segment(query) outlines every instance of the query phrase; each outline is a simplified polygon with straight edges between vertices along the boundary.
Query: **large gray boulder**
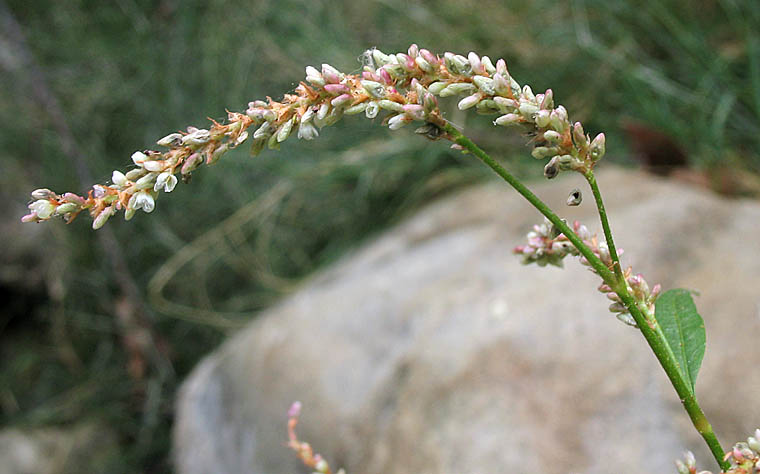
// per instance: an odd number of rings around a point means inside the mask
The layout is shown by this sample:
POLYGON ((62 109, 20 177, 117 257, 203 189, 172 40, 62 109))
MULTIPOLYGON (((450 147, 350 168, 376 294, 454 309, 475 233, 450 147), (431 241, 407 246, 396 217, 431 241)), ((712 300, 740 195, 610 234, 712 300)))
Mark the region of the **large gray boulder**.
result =
MULTIPOLYGON (((286 446, 286 409, 296 399, 305 406, 298 434, 328 458, 333 467, 345 466, 349 473, 608 473, 675 472, 673 462, 686 448, 695 451, 703 469, 715 467, 640 333, 616 320, 607 310, 609 302, 597 292, 598 278, 575 261, 566 260, 565 269, 522 266, 511 250, 542 217, 505 184, 494 182, 464 190, 431 205, 303 284, 302 288, 250 324, 202 362, 184 384, 178 400, 174 442, 176 464, 180 473, 305 473, 286 446)), ((697 388, 698 396, 725 446, 740 440, 760 425, 760 296, 760 203, 747 200, 727 200, 704 190, 628 170, 605 169, 598 175, 619 247, 625 247, 624 263, 645 274, 650 284, 701 290, 697 305, 706 322, 708 346, 697 388)), ((579 219, 593 229, 600 227, 589 195, 578 209, 563 206, 570 189, 584 186, 575 175, 534 186, 538 194, 570 220, 579 219)))

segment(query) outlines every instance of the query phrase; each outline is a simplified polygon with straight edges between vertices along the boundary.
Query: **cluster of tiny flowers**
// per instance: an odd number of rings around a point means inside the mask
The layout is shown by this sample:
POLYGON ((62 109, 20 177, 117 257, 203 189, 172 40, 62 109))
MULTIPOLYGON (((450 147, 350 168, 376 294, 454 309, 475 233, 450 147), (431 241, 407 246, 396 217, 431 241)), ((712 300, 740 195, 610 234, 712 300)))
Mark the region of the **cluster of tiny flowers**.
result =
MULTIPOLYGON (((303 463, 308 467, 314 470, 314 474, 333 474, 326 460, 319 454, 315 454, 312 448, 308 443, 298 440, 295 430, 301 410, 301 402, 294 402, 291 406, 288 412, 289 421, 288 422, 288 437, 289 435, 288 447, 292 449, 303 463)), ((336 474, 345 474, 344 469, 340 468, 336 474)))
POLYGON ((579 122, 571 126, 565 108, 561 106, 554 107, 552 90, 534 96, 529 86, 522 87, 509 75, 504 59, 493 62, 472 52, 466 57, 447 52, 441 57, 413 44, 406 53, 386 54, 376 49, 368 50, 362 55, 363 69, 359 75, 345 74, 327 64, 306 67, 306 79, 279 102, 269 98, 250 102, 245 113, 229 112, 226 125, 214 121, 208 129, 188 128, 186 132, 169 134, 156 143, 168 151, 141 150, 131 155, 136 168, 126 172, 114 171, 109 185, 96 185, 84 196, 68 193, 60 195, 44 188, 32 192, 33 201, 29 206, 30 213, 21 219, 25 222, 38 222, 62 216, 68 223, 85 210, 92 216, 94 229, 102 227, 111 216, 122 210, 128 220, 139 210, 150 213, 160 192, 171 192, 177 184, 179 174, 185 182, 193 171, 203 164, 212 165, 225 153, 249 139, 248 127, 256 126, 250 135, 252 155, 258 155, 264 148, 279 149, 281 143, 295 133, 299 139, 310 140, 318 137, 320 128, 336 123, 345 115, 363 114, 372 120, 382 111, 387 113, 383 121, 392 131, 414 122, 423 122, 416 132, 431 139, 450 138, 443 130, 446 121, 441 117, 436 97, 466 96, 457 103, 461 110, 473 108, 483 114, 499 114, 495 125, 518 125, 534 137, 533 157, 550 159, 544 174, 551 179, 561 170, 587 171, 604 153, 604 135, 600 134, 593 141, 585 134, 579 122))
POLYGON ((113 171, 110 185, 95 184, 85 197, 70 193, 59 195, 47 189, 39 189, 32 192, 33 202, 28 206, 31 212, 21 219, 25 222, 37 222, 60 216, 69 222, 78 216, 82 211, 87 210, 93 219, 92 229, 100 229, 115 212, 123 210, 125 219, 130 220, 139 209, 149 214, 155 207, 155 200, 160 192, 171 192, 178 183, 177 173, 185 182, 189 180, 192 171, 202 164, 213 164, 225 153, 243 143, 248 137, 247 129, 253 121, 247 115, 229 112, 227 125, 214 122, 209 129, 198 129, 190 126, 185 133, 171 133, 156 143, 169 151, 142 150, 134 152, 130 158, 136 167, 125 173, 118 170, 113 171))
MULTIPOLYGON (((760 429, 756 429, 754 435, 748 438, 746 443, 742 442, 738 443, 725 455, 724 460, 730 462, 730 468, 722 473, 727 474, 752 474, 760 473, 760 429)), ((713 474, 709 471, 697 471, 695 458, 692 452, 686 452, 684 455, 684 460, 676 460, 675 463, 679 474, 713 474)))
MULTIPOLYGON (((596 273, 594 269, 569 240, 566 236, 559 231, 546 217, 542 224, 534 225, 533 230, 527 234, 527 244, 515 247, 513 252, 523 258, 522 264, 536 263, 540 266, 552 265, 562 267, 564 258, 568 256, 579 256, 581 263, 596 273)), ((624 275, 628 290, 633 297, 639 307, 649 318, 653 318, 655 301, 661 290, 659 283, 651 289, 641 273, 634 275, 631 266, 625 270, 624 275)), ((575 221, 572 227, 576 234, 608 268, 612 268, 613 261, 608 248, 605 242, 599 242, 597 236, 591 234, 587 227, 575 221)), ((615 313, 618 319, 626 324, 636 327, 636 323, 630 313, 617 294, 608 285, 603 283, 598 290, 606 295, 612 302, 609 308, 611 312, 615 313)), ((619 249, 617 254, 622 255, 624 250, 619 249)))

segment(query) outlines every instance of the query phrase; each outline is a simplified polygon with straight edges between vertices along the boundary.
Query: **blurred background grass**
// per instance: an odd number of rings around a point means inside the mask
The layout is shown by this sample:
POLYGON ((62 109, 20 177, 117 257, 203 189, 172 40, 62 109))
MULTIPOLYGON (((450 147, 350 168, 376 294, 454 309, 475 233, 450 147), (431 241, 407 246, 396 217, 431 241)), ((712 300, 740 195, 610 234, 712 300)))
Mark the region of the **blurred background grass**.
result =
MULTIPOLYGON (((687 155, 690 167, 713 175, 729 168, 751 177, 760 171, 760 10, 756 0, 548 1, 444 1, 411 3, 398 0, 359 2, 283 0, 242 2, 117 0, 113 1, 10 1, 0 7, 0 210, 4 252, 0 258, 0 425, 27 429, 92 425, 113 442, 75 469, 79 472, 169 472, 168 452, 174 390, 193 365, 232 331, 296 287, 299 280, 438 195, 490 176, 479 164, 442 144, 426 142, 405 130, 392 133, 359 117, 326 129, 314 143, 287 142, 280 152, 267 152, 253 160, 243 149, 229 154, 217 166, 194 173, 192 183, 161 199, 154 214, 108 224, 110 238, 92 232, 86 218, 72 224, 20 225, 30 190, 39 187, 83 192, 91 183, 80 182, 87 173, 100 183, 130 164, 129 156, 169 132, 225 117, 224 109, 243 110, 251 98, 280 97, 302 79, 304 65, 327 62, 345 71, 358 70, 357 56, 368 47, 403 52, 413 41, 434 51, 476 52, 506 59, 514 76, 539 91, 552 86, 556 97, 589 132, 607 131, 609 160, 628 165, 648 140, 625 129, 630 122, 667 137, 687 155)), ((490 119, 450 111, 450 118, 523 177, 537 179, 541 171, 522 145, 524 139, 490 126, 490 119)))

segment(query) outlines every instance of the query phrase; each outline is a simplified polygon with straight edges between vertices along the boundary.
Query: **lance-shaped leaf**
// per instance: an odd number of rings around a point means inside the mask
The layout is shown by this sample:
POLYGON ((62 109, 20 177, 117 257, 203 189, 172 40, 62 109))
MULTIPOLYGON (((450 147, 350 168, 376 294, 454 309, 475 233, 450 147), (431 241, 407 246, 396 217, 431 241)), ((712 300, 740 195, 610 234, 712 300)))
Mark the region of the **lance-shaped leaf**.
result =
POLYGON ((689 291, 682 289, 672 289, 660 295, 656 301, 655 308, 656 318, 662 329, 666 339, 679 365, 679 369, 685 380, 689 382, 694 394, 696 379, 703 359, 706 343, 706 337, 703 319, 698 313, 689 291))

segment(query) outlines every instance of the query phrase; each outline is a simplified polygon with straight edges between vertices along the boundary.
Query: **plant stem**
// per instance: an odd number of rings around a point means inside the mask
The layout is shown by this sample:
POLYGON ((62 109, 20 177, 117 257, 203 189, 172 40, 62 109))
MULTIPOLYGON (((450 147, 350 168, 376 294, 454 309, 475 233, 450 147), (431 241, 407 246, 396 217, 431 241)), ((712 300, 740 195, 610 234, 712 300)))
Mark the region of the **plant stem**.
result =
POLYGON ((606 266, 553 211, 524 185, 467 137, 448 122, 444 122, 442 126, 453 141, 480 159, 524 197, 567 237, 600 276, 619 296, 632 315, 643 335, 672 384, 697 431, 701 434, 720 467, 724 470, 729 469, 729 464, 723 460, 724 452, 705 415, 697 401, 689 383, 682 376, 676 359, 657 321, 646 317, 628 291, 616 254, 599 189, 592 174, 586 175, 596 200, 610 252, 617 262, 615 275, 606 266))
POLYGON ((563 234, 568 238, 606 283, 612 286, 616 284, 614 275, 589 247, 585 245, 572 229, 543 202, 524 185, 467 137, 452 126, 448 121, 442 127, 451 136, 451 140, 465 148, 480 159, 506 181, 538 210, 563 234))
POLYGON ((613 262, 613 270, 619 282, 625 286, 625 280, 614 242, 601 194, 592 169, 588 170, 584 175, 590 186, 595 199, 603 230, 610 255, 613 262))

